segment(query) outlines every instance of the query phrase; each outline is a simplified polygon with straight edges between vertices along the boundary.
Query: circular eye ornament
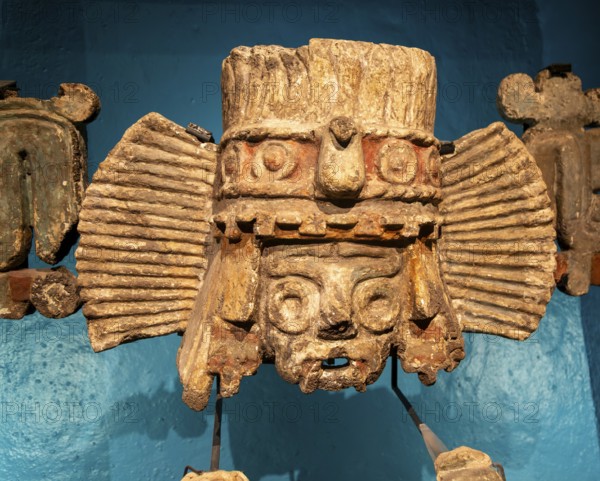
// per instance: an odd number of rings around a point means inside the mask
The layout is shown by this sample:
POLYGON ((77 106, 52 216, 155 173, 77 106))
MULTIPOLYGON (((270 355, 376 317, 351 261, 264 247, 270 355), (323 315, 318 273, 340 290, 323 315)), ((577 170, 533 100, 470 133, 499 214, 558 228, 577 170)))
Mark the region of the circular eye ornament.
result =
POLYGON ((417 156, 410 143, 399 140, 392 140, 384 145, 381 149, 376 159, 376 163, 380 177, 388 182, 396 184, 407 184, 413 181, 416 177, 418 161, 417 156))
POLYGON ((270 172, 274 173, 276 179, 284 179, 290 177, 296 168, 297 162, 292 156, 290 147, 283 142, 271 141, 267 141, 259 147, 257 154, 257 160, 262 165, 270 172))
POLYGON ((319 294, 316 286, 307 280, 297 279, 287 279, 283 278, 272 282, 269 287, 267 312, 269 321, 278 329, 283 332, 290 334, 299 334, 307 330, 318 312, 319 294))
POLYGON ((397 286, 395 286, 391 280, 386 278, 380 278, 378 279, 369 279, 359 284, 356 288, 353 295, 353 304, 354 316, 358 322, 370 331, 380 333, 391 330, 394 326, 398 318, 400 307, 400 297, 397 286))

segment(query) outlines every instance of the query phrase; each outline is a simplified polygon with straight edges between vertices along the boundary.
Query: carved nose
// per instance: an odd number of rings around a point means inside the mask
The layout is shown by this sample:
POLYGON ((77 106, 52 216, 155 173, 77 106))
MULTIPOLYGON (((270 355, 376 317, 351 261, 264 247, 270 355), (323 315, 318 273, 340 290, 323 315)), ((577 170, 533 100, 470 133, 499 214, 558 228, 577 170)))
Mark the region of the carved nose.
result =
POLYGON ((356 326, 351 322, 350 310, 346 306, 333 303, 328 303, 327 307, 321 311, 321 321, 319 325, 319 338, 330 340, 345 339, 353 337, 356 335, 356 326))
POLYGON ((431 256, 423 253, 411 259, 410 273, 412 281, 412 299, 410 313, 411 320, 415 322, 421 329, 426 329, 430 322, 440 310, 443 303, 443 292, 441 286, 441 280, 435 274, 435 266, 431 265, 430 258, 431 256))
POLYGON ((331 133, 337 142, 342 148, 346 148, 349 144, 352 139, 357 132, 356 126, 352 120, 346 117, 337 117, 330 122, 329 129, 331 133))
POLYGON ((361 137, 356 126, 352 120, 346 117, 338 117, 331 120, 329 127, 324 134, 319 155, 317 179, 318 187, 322 193, 331 198, 355 198, 360 194, 365 182, 365 173, 364 160, 361 142, 361 137))
POLYGON ((422 329, 427 327, 420 324, 428 324, 440 310, 442 293, 440 288, 434 283, 426 279, 417 279, 414 284, 414 290, 415 288, 412 310, 413 319, 422 329))

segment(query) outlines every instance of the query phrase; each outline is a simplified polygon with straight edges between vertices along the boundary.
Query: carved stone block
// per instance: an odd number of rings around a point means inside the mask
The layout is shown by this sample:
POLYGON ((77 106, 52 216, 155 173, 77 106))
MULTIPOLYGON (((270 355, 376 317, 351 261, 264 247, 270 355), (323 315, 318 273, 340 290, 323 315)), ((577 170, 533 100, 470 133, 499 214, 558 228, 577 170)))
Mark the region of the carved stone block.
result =
POLYGON ((96 115, 100 108, 99 99, 91 89, 81 84, 61 84, 58 96, 48 100, 12 96, 0 100, 0 127, 3 133, 0 140, 0 222, 4 227, 0 235, 0 272, 20 267, 27 258, 31 242, 31 228, 36 229, 35 246, 37 256, 45 262, 54 264, 65 236, 76 224, 87 180, 86 149, 83 137, 79 129, 96 115))
MULTIPOLYGON (((25 267, 32 240, 32 229, 35 230, 35 248, 37 256, 46 263, 54 264, 58 261, 66 236, 76 225, 87 180, 86 149, 83 132, 84 124, 92 120, 100 109, 99 99, 94 92, 85 85, 70 83, 61 84, 58 96, 48 100, 18 97, 15 82, 4 82, 0 91, 0 128, 4 134, 0 138, 0 223, 3 227, 0 237, 0 271, 10 271, 25 267)), ((18 277, 34 283, 28 291, 28 299, 14 300, 7 290, 9 281, 5 274, 1 274, 0 312, 2 317, 22 318, 31 303, 47 317, 63 317, 72 313, 80 305, 73 276, 61 270, 51 273, 47 270, 8 272, 14 283, 18 277)))
POLYGON ((498 93, 498 108, 502 116, 512 122, 522 123, 526 129, 523 135, 523 141, 535 159, 542 171, 556 216, 556 227, 565 267, 558 281, 558 286, 571 295, 582 295, 588 292, 593 270, 593 255, 600 253, 600 169, 600 129, 587 127, 597 126, 600 121, 600 89, 593 89, 582 93, 581 80, 568 69, 558 69, 552 66, 541 71, 534 79, 524 74, 514 74, 505 78, 500 85, 498 93))

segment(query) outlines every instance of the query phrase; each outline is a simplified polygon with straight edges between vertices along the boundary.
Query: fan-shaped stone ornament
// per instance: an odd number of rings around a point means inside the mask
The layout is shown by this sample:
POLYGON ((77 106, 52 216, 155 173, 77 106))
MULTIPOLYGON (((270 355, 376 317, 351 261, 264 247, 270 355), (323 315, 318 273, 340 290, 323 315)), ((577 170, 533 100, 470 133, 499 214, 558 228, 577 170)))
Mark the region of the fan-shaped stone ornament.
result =
POLYGON ((443 274, 454 308, 463 330, 495 334, 510 338, 523 340, 536 330, 551 295, 555 271, 553 217, 545 186, 537 166, 521 142, 500 122, 467 135, 455 142, 456 150, 454 154, 442 158, 441 169, 443 196, 440 209, 444 216, 443 233, 439 241, 443 274))
POLYGON ((219 376, 222 396, 234 396, 243 377, 254 374, 262 362, 273 362, 282 377, 308 393, 317 389, 336 390, 352 387, 361 392, 379 377, 390 354, 398 356, 405 371, 417 373, 424 384, 433 384, 440 369, 453 370, 464 356, 463 330, 485 332, 522 340, 536 329, 554 285, 554 258, 552 213, 540 172, 522 142, 499 123, 459 138, 454 154, 440 155, 440 143, 434 136, 436 73, 433 56, 419 49, 349 41, 315 39, 297 49, 273 46, 237 47, 224 62, 222 79, 224 132, 219 145, 201 142, 157 114, 150 114, 130 128, 96 173, 83 205, 78 266, 94 350, 102 350, 133 339, 185 330, 177 361, 186 404, 199 411, 207 405, 215 376, 219 376))
POLYGON ((101 165, 87 191, 78 227, 82 237, 76 254, 82 298, 85 302, 84 313, 88 320, 88 331, 94 350, 98 351, 140 338, 184 331, 203 278, 207 262, 207 247, 212 241, 209 223, 212 205, 214 173, 216 168, 216 145, 203 143, 172 122, 152 112, 132 126, 101 165))

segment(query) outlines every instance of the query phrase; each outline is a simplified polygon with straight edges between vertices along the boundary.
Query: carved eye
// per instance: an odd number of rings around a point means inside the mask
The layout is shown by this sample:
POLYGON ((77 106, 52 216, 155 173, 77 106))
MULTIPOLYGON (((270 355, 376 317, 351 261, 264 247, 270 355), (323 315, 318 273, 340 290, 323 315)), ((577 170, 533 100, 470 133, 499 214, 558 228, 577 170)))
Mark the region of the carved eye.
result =
POLYGON ((404 184, 412 182, 416 176, 418 161, 417 156, 411 145, 399 140, 389 142, 382 147, 376 159, 376 162, 380 177, 389 182, 397 184, 404 184))
POLYGON ((388 279, 370 279, 358 285, 353 296, 354 312, 358 322, 371 331, 379 333, 391 330, 394 326, 398 318, 400 302, 399 300, 400 296, 397 287, 388 279))
POLYGON ((258 165, 263 165, 268 171, 273 173, 276 179, 284 179, 290 177, 296 168, 297 162, 291 154, 290 148, 282 142, 268 141, 263 144, 258 150, 257 155, 258 165))
POLYGON ((291 334, 298 334, 307 330, 318 312, 319 294, 316 285, 307 280, 299 279, 281 279, 274 282, 270 285, 268 296, 268 305, 267 309, 270 322, 281 331, 291 334))

